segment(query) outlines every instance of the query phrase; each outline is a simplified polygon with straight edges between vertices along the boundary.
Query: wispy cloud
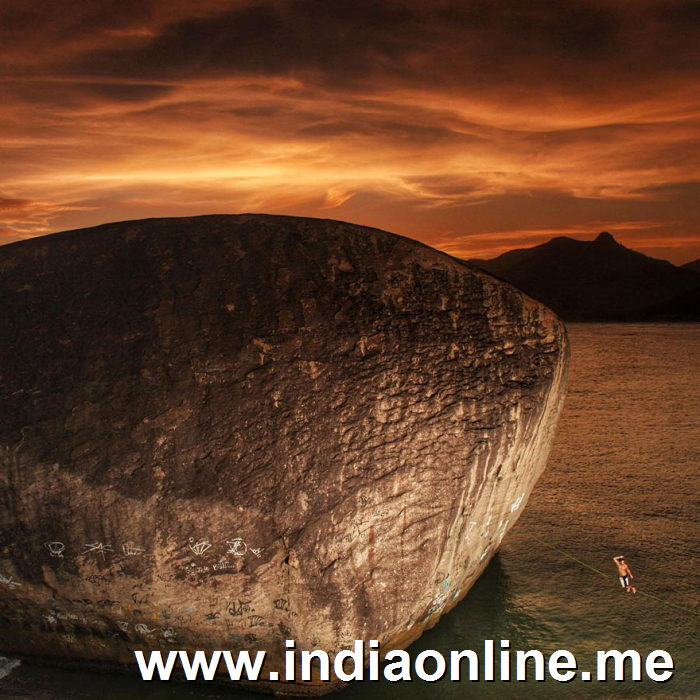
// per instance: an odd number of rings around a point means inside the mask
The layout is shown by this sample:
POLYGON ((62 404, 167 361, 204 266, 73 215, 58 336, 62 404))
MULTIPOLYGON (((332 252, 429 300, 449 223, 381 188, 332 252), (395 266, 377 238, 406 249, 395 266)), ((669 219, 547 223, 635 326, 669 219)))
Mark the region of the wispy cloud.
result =
POLYGON ((398 0, 239 0, 108 2, 54 4, 29 0, 21 8, 0 8, 0 192, 27 206, 0 210, 0 226, 15 237, 133 217, 224 212, 258 211, 335 217, 398 231, 463 255, 494 255, 508 246, 528 245, 551 232, 588 236, 604 227, 621 233, 623 240, 678 261, 700 257, 700 211, 691 202, 700 182, 700 101, 696 85, 700 64, 700 20, 697 3, 678 0, 567 0, 559 3, 519 0, 477 2, 398 0), (641 224, 657 221, 653 239, 641 224))

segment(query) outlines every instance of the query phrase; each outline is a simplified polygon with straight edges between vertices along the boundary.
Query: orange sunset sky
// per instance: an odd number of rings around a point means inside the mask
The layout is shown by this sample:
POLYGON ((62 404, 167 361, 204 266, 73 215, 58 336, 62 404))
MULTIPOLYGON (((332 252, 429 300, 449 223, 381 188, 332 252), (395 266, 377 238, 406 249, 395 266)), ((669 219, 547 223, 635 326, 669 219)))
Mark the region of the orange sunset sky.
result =
POLYGON ((492 257, 511 248, 539 244, 558 234, 590 239, 605 228, 627 246, 680 264, 700 257, 700 3, 696 0, 506 0, 167 0, 0 0, 0 241, 5 243, 54 231, 125 219, 210 213, 264 212, 326 217, 374 226, 410 236, 462 257, 492 257))

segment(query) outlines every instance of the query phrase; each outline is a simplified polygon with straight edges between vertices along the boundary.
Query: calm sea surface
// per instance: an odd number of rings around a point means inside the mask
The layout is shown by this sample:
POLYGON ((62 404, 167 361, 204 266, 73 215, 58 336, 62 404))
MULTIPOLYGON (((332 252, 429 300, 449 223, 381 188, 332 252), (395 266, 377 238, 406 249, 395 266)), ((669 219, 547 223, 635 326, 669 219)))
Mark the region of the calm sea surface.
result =
MULTIPOLYGON (((644 658, 651 650, 664 649, 673 655, 677 671, 671 681, 661 684, 649 681, 557 683, 547 675, 546 682, 453 682, 446 678, 439 682, 357 683, 335 696, 342 700, 361 698, 543 698, 617 698, 700 699, 700 324, 686 325, 570 325, 572 360, 568 398, 549 465, 523 515, 467 599, 409 649, 413 658, 423 649, 437 649, 447 657, 451 649, 472 649, 482 653, 484 639, 510 639, 512 649, 539 649, 546 655, 559 648, 575 653, 581 670, 595 671, 596 649, 637 649, 644 658), (613 555, 626 553, 640 590, 663 600, 624 594, 614 576, 613 555), (604 573, 607 577, 580 564, 570 556, 604 573)), ((0 682, 0 698, 42 700, 227 698, 242 700, 261 696, 204 683, 145 683, 138 678, 60 671, 22 664, 0 682)))

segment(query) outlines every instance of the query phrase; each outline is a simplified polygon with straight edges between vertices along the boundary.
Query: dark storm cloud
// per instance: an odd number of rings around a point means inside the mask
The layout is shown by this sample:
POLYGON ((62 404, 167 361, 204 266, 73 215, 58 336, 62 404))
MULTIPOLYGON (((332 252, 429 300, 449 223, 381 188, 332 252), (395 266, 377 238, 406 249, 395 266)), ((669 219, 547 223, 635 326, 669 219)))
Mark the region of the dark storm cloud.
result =
POLYGON ((700 27, 700 4, 695 0, 688 0, 681 2, 661 3, 657 11, 658 16, 661 22, 672 26, 681 31, 693 31, 700 27))
POLYGON ((57 114, 64 110, 71 110, 113 103, 134 104, 153 101, 172 93, 176 89, 171 86, 161 85, 126 83, 58 82, 51 80, 38 79, 26 83, 10 82, 0 82, 0 98, 7 104, 19 105, 23 104, 37 108, 52 108, 57 114))
POLYGON ((191 79, 204 75, 302 75, 319 82, 349 87, 375 80, 390 80, 392 84, 448 84, 465 88, 492 80, 501 83, 523 79, 534 84, 545 81, 585 91, 593 90, 608 82, 611 68, 632 76, 653 68, 654 73, 685 69, 698 58, 698 46, 673 44, 676 36, 695 16, 692 6, 679 3, 659 6, 618 2, 600 3, 575 0, 547 4, 537 0, 484 1, 469 3, 378 2, 370 0, 289 0, 285 2, 258 2, 228 9, 214 16, 185 19, 162 28, 146 45, 93 51, 73 62, 71 69, 83 73, 161 79, 191 79), (580 77, 598 72, 596 86, 576 84, 580 77))
POLYGON ((25 209, 32 204, 31 200, 7 197, 0 196, 0 212, 5 212, 25 209))
POLYGON ((58 2, 47 2, 43 0, 23 0, 23 2, 3 2, 0 6, 0 44, 3 48, 0 65, 27 67, 53 58, 58 61, 83 47, 88 49, 95 46, 95 38, 106 33, 113 33, 136 26, 151 17, 152 3, 148 0, 98 0, 91 2, 80 0, 62 0, 58 2))
POLYGON ((123 102, 137 102, 154 100, 165 96, 173 92, 174 88, 170 86, 162 85, 145 84, 93 83, 85 83, 77 87, 87 95, 93 95, 98 98, 110 101, 123 102))
POLYGON ((330 118, 328 120, 302 127, 296 132, 300 138, 323 139, 336 137, 359 136, 380 139, 386 142, 398 142, 411 143, 418 146, 428 146, 449 141, 456 145, 481 142, 485 140, 477 135, 459 133, 447 127, 406 123, 405 122, 368 119, 364 119, 360 116, 343 120, 330 118))
POLYGON ((700 202, 700 182, 671 182, 645 187, 634 191, 640 194, 653 194, 665 199, 678 196, 692 198, 696 201, 700 202))
POLYGON ((405 54, 405 40, 397 35, 405 32, 419 19, 412 9, 364 0, 329 2, 314 0, 294 0, 288 3, 261 2, 229 10, 212 17, 189 19, 167 26, 148 45, 131 50, 114 49, 94 52, 82 58, 73 65, 73 69, 96 74, 191 78, 202 75, 243 74, 283 75, 293 71, 333 72, 336 77, 364 73, 374 62, 393 58, 398 61, 405 54))

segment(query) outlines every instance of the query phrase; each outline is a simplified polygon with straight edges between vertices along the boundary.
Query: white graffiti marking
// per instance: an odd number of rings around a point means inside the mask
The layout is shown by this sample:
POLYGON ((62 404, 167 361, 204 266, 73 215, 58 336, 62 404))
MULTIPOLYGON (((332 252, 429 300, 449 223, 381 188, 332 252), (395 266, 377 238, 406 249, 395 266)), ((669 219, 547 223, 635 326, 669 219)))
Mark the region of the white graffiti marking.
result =
POLYGON ((92 544, 85 544, 86 550, 83 555, 90 554, 101 555, 104 561, 106 553, 110 553, 114 550, 111 545, 106 545, 101 542, 96 542, 92 544))
POLYGON ((123 544, 122 549, 126 556, 137 556, 143 554, 145 550, 142 548, 136 546, 133 542, 130 541, 123 544))
POLYGON ((524 498, 524 492, 523 494, 522 494, 515 500, 511 506, 510 511, 511 512, 515 512, 520 506, 524 498))
POLYGON ((240 538, 236 538, 232 540, 227 540, 227 543, 229 546, 227 553, 237 556, 244 556, 248 550, 247 544, 240 538))
POLYGON ((7 586, 10 590, 14 590, 14 589, 22 586, 21 582, 14 581, 12 576, 8 577, 0 573, 0 584, 7 586))
POLYGON ((205 540, 201 540, 195 543, 193 539, 190 540, 191 544, 189 546, 192 551, 199 557, 212 547, 212 544, 205 540))
POLYGON ((45 545, 49 552, 51 557, 59 558, 63 559, 63 553, 65 549, 65 545, 61 542, 46 542, 45 545))
POLYGON ((447 601, 447 595, 444 593, 438 593, 433 600, 428 612, 431 615, 443 609, 447 601))

